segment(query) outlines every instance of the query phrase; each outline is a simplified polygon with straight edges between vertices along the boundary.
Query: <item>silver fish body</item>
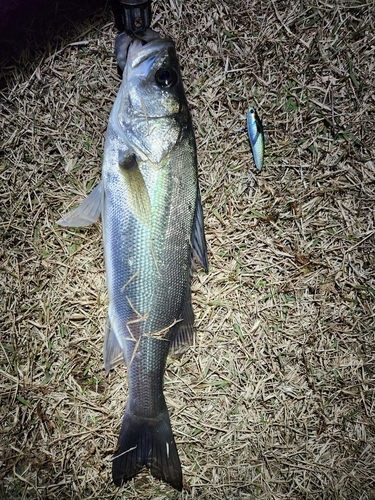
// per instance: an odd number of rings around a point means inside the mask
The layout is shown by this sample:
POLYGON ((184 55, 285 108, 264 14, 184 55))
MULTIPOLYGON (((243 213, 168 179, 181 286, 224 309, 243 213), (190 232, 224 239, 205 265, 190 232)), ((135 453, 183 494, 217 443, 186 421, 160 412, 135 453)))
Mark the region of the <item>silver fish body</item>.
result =
POLYGON ((261 171, 263 167, 264 157, 264 131, 262 123, 259 117, 257 112, 254 107, 250 107, 247 113, 247 127, 250 144, 251 146, 255 164, 258 171, 261 171))
POLYGON ((190 277, 193 254, 207 271, 207 257, 197 174, 196 146, 192 126, 173 42, 149 31, 144 40, 122 40, 117 45, 119 65, 124 67, 122 84, 112 110, 107 130, 101 182, 81 206, 59 221, 60 225, 88 225, 102 214, 104 247, 109 303, 104 345, 104 361, 106 372, 124 360, 128 368, 129 396, 113 464, 113 480, 118 486, 133 477, 144 467, 149 468, 152 475, 167 482, 178 490, 182 490, 182 471, 163 393, 163 380, 167 355, 173 348, 192 339, 194 318, 191 302, 190 277))

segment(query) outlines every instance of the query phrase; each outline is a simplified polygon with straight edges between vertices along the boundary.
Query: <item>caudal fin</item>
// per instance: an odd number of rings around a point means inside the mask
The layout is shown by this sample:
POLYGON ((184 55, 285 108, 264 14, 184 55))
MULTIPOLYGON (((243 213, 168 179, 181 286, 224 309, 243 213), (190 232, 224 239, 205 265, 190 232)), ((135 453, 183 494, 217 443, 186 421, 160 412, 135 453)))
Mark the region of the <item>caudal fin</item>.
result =
POLYGON ((145 467, 147 467, 155 478, 163 480, 174 488, 180 491, 182 490, 182 472, 179 458, 170 423, 167 407, 165 405, 165 409, 156 419, 146 419, 137 417, 129 413, 125 412, 118 442, 119 447, 115 454, 113 459, 112 474, 114 483, 119 486, 133 477, 145 467))

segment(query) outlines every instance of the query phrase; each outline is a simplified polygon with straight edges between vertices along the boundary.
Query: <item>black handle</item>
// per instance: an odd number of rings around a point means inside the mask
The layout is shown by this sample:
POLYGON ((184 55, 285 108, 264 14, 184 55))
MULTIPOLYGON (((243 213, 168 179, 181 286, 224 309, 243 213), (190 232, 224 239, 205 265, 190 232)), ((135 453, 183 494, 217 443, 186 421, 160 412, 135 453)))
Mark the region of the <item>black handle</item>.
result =
POLYGON ((137 33, 145 31, 150 26, 151 20, 151 0, 118 0, 117 5, 112 4, 116 20, 116 26, 122 31, 137 33), (121 13, 121 23, 119 22, 121 13))

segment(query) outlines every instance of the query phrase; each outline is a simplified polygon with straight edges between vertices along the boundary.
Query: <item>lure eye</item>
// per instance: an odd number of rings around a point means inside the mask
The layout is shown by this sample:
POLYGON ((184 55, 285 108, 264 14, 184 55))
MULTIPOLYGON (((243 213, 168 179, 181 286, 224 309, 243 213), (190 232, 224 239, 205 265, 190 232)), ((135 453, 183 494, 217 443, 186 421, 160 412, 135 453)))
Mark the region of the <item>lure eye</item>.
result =
POLYGON ((156 72, 155 76, 155 80, 158 85, 163 88, 169 88, 173 86, 177 83, 178 79, 178 77, 177 73, 175 69, 171 67, 164 67, 166 68, 161 68, 156 72))

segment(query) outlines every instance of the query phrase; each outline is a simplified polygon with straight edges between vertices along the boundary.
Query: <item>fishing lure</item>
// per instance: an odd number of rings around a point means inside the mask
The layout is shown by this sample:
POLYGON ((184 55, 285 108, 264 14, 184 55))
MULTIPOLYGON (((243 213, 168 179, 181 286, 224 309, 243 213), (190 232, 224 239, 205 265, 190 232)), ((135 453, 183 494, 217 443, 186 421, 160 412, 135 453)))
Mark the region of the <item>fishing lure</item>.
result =
POLYGON ((264 131, 263 126, 259 117, 254 107, 250 107, 247 113, 247 129, 250 143, 256 167, 259 173, 262 169, 264 160, 264 131))

